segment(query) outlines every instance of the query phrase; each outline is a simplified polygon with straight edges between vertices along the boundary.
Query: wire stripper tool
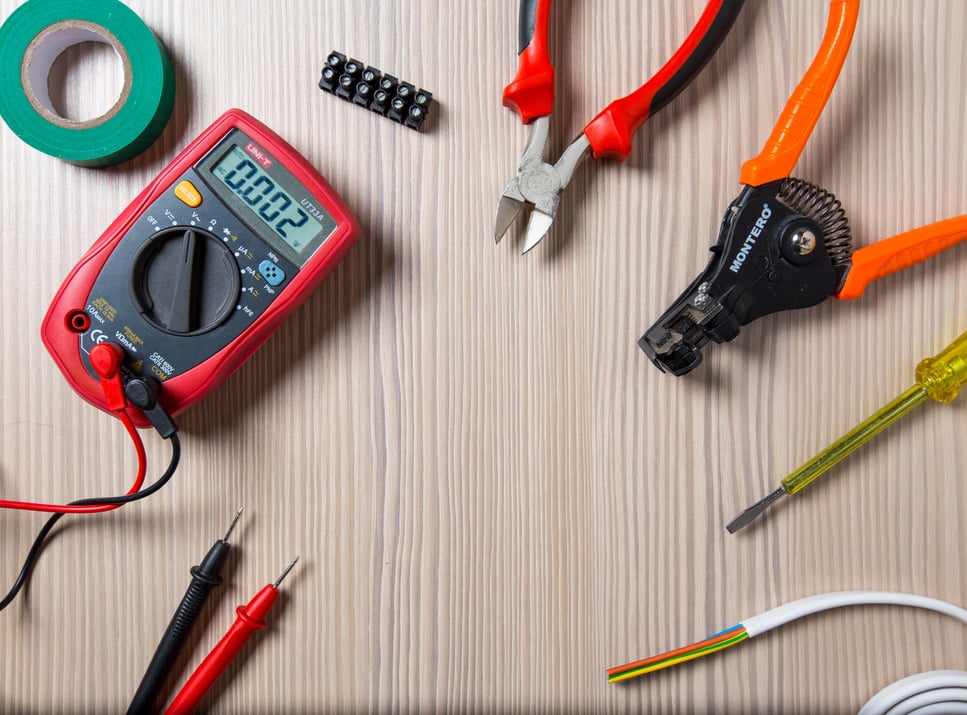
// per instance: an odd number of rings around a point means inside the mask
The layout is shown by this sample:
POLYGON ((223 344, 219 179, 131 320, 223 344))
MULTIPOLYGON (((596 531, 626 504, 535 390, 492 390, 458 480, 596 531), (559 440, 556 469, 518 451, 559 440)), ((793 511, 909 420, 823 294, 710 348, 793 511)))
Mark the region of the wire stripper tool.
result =
POLYGON ((659 369, 681 376, 697 367, 702 359, 701 347, 710 341, 720 343, 735 340, 742 326, 771 313, 814 306, 832 296, 842 299, 858 298, 870 282, 922 261, 967 238, 967 216, 956 217, 913 230, 853 251, 849 221, 839 199, 824 189, 790 175, 832 91, 847 54, 858 17, 860 0, 832 0, 829 20, 819 52, 787 104, 761 153, 743 165, 739 179, 745 188, 727 209, 708 266, 639 341, 639 345, 659 369))
POLYGON ((648 118, 666 105, 696 77, 730 30, 745 0, 710 0, 694 28, 679 49, 655 75, 633 93, 612 102, 586 125, 581 133, 563 152, 556 162, 544 159, 554 98, 554 69, 548 54, 548 31, 551 0, 521 0, 519 22, 519 68, 516 77, 503 91, 503 104, 519 114, 524 124, 531 124, 530 137, 520 161, 518 174, 508 184, 498 204, 495 222, 495 241, 499 241, 526 206, 532 207, 526 234, 524 254, 536 246, 548 232, 558 209, 561 193, 589 152, 596 159, 604 157, 624 160, 630 155, 633 134, 648 118))

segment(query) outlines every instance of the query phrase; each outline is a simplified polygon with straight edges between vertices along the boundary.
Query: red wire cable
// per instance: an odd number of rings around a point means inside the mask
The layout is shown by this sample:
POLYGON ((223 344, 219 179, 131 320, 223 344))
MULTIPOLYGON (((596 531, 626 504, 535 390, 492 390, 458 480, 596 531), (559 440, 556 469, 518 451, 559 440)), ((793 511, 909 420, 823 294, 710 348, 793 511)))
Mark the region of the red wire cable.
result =
MULTIPOLYGON (((35 511, 62 513, 94 513, 117 509, 122 504, 88 505, 64 505, 6 500, 0 500, 0 508, 6 508, 35 511)), ((122 410, 115 413, 124 425, 135 446, 138 458, 138 472, 135 480, 127 494, 133 494, 140 489, 145 479, 147 467, 147 459, 142 439, 136 428, 126 413, 122 410)))

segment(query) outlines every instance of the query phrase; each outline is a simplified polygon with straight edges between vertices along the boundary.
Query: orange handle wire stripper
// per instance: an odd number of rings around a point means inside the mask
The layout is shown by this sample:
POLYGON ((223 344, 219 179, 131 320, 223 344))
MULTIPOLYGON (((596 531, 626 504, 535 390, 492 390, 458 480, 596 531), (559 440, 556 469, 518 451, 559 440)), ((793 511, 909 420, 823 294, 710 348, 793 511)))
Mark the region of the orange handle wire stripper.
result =
POLYGON ((839 200, 823 188, 790 176, 829 98, 848 53, 859 15, 859 0, 832 0, 828 24, 819 52, 787 104, 761 153, 743 164, 740 176, 744 189, 726 210, 708 266, 639 341, 639 345, 659 369, 681 376, 701 364, 703 346, 710 341, 721 343, 736 339, 742 326, 773 312, 810 307, 831 297, 850 299, 859 297, 871 282, 929 258, 967 238, 967 215, 950 218, 853 251, 849 221, 839 200))

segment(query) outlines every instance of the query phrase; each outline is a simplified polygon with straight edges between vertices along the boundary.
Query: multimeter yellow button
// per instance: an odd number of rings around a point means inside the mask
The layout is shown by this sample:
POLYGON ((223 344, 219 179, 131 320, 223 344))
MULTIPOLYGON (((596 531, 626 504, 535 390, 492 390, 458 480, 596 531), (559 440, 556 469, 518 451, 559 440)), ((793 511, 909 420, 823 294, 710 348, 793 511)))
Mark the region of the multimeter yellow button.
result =
POLYGON ((202 196, 195 186, 189 180, 183 180, 175 187, 174 192, 177 198, 192 208, 198 207, 202 202, 202 196))

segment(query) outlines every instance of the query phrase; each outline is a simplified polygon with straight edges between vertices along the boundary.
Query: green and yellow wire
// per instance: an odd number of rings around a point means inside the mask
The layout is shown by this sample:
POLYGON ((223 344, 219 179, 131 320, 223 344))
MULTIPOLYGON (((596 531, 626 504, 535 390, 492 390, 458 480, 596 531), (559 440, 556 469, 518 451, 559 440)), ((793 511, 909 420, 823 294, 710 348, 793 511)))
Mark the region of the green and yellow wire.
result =
POLYGON ((748 639, 749 635, 744 626, 738 625, 715 634, 702 641, 641 660, 607 669, 608 682, 613 683, 632 678, 656 671, 710 654, 724 649, 748 639))

